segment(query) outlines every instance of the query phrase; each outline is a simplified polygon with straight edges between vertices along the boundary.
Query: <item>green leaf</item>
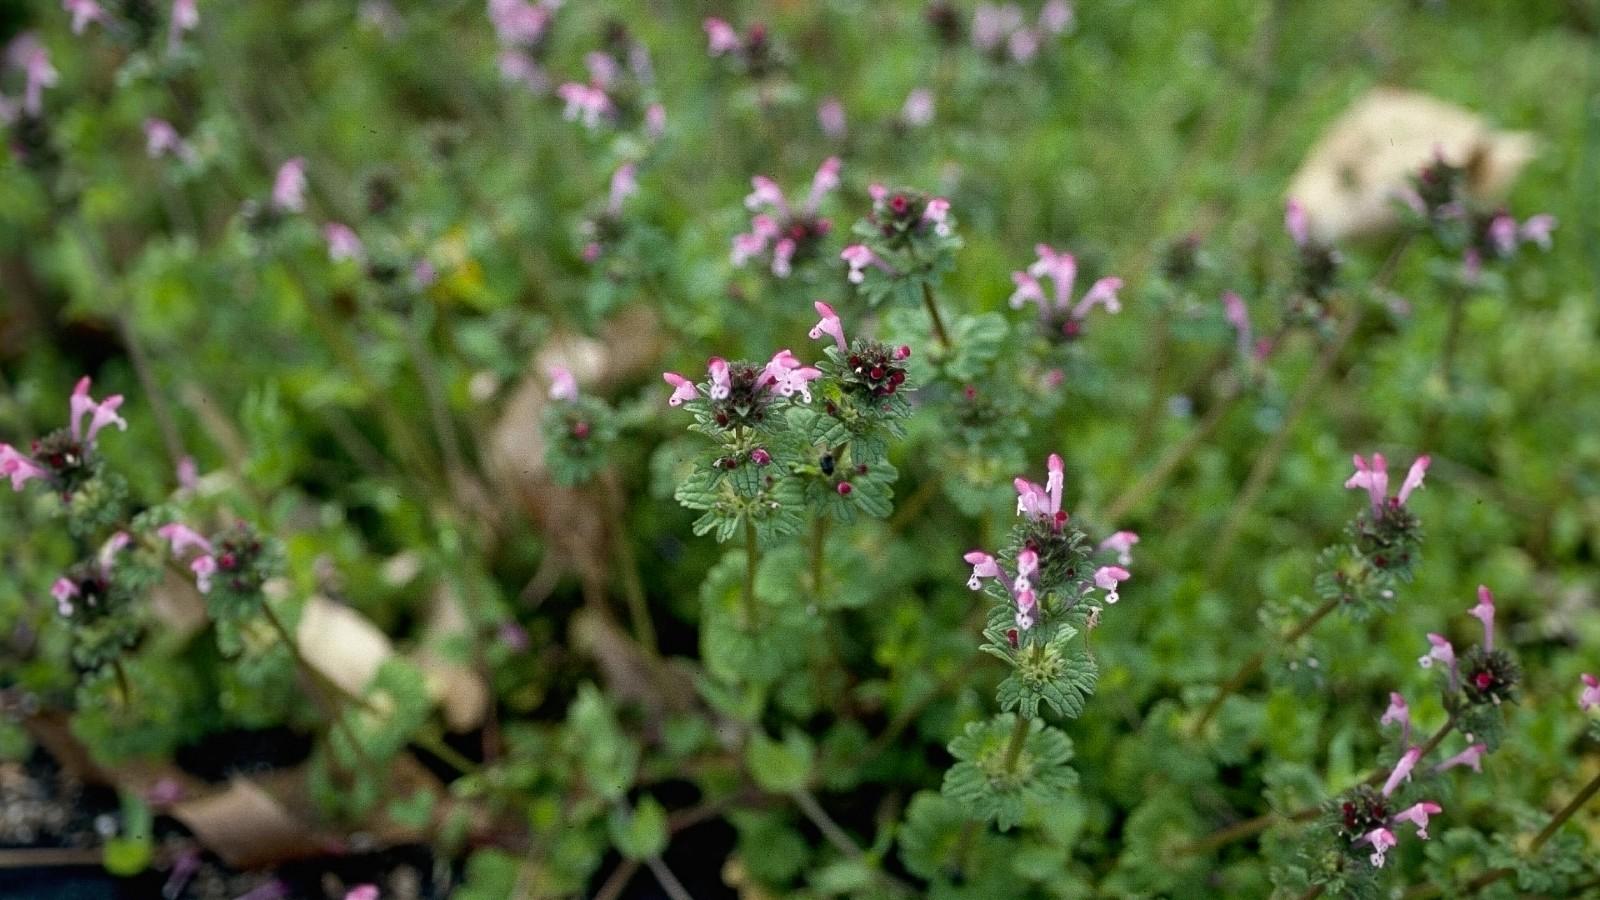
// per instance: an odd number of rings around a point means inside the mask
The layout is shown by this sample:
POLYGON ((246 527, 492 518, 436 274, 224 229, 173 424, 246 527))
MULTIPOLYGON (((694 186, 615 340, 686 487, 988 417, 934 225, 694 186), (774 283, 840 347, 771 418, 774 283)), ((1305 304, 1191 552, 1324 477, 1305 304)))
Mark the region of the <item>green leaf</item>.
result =
POLYGON ((621 805, 613 809, 608 821, 609 832, 612 842, 623 856, 635 860, 642 860, 658 856, 665 850, 669 837, 666 811, 653 797, 645 796, 639 801, 631 812, 621 805))
POLYGON ((802 732, 792 729, 787 731, 781 743, 770 739, 763 733, 756 731, 746 750, 746 762, 752 776, 761 788, 776 793, 790 793, 805 788, 809 782, 814 756, 814 748, 810 739, 802 732))

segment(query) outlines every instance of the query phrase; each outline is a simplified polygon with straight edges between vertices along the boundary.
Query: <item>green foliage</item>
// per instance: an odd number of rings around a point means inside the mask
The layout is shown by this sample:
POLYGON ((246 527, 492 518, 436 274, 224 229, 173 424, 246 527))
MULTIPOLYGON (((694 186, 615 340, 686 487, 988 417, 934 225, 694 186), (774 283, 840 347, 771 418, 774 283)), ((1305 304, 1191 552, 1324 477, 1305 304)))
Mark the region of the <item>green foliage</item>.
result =
POLYGON ((1015 714, 1005 712, 986 721, 969 723, 961 736, 952 741, 948 750, 957 761, 946 774, 942 789, 944 796, 960 804, 971 819, 994 821, 1003 832, 1011 829, 1033 809, 1064 801, 1077 782, 1077 775, 1067 764, 1072 757, 1072 742, 1064 733, 1035 719, 1019 720, 1015 714), (1026 721, 1026 732, 1017 731, 1017 721, 1026 721), (1019 749, 1013 750, 1019 733, 1024 734, 1019 749))

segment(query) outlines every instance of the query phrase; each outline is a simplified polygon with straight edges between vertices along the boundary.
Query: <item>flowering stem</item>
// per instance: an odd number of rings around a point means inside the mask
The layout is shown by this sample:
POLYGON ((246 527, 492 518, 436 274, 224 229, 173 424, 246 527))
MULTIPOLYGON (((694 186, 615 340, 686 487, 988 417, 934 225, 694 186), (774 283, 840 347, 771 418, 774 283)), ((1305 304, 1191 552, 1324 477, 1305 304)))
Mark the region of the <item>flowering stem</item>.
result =
POLYGON ((811 584, 813 595, 820 597, 822 586, 824 563, 824 554, 828 521, 825 516, 819 514, 814 518, 811 540, 811 584))
POLYGON ((291 654, 297 667, 306 678, 311 688, 310 693, 332 725, 350 745, 363 770, 375 777, 381 771, 367 755, 365 750, 335 705, 323 694, 319 675, 304 657, 287 628, 269 605, 263 602, 261 608, 267 620, 291 654))
POLYGON ((1015 723, 1007 749, 1005 760, 1005 768, 1008 773, 1015 773, 1023 749, 1030 729, 1031 720, 1019 713, 1015 717, 1015 723))
POLYGON ((935 334, 941 345, 947 350, 953 349, 952 344, 938 308, 931 286, 928 282, 924 281, 922 285, 924 303, 928 311, 935 334))
MULTIPOLYGON (((1220 707, 1226 698, 1241 688, 1261 670, 1266 660, 1267 651, 1263 649, 1252 656, 1223 684, 1192 727, 1191 733, 1198 736, 1220 707)), ((1290 645, 1306 634, 1339 605, 1341 598, 1335 597, 1325 602, 1279 640, 1278 645, 1290 645)))
MULTIPOLYGON (((1279 821, 1296 822, 1305 822, 1315 818, 1320 811, 1320 806, 1312 805, 1288 814, 1268 813, 1225 827, 1183 848, 1181 854, 1194 855, 1208 853, 1234 842, 1248 838, 1266 830, 1279 821)), ((1456 727, 1456 720, 1453 715, 1422 745, 1419 760, 1429 756, 1456 727)), ((1381 783, 1388 774, 1388 770, 1379 768, 1362 782, 1370 787, 1381 783)))
POLYGON ((1364 317, 1362 306, 1350 311, 1335 338, 1325 347, 1292 400, 1281 425, 1274 434, 1266 450, 1258 456, 1214 546, 1210 575, 1213 579, 1227 565, 1231 551, 1249 514, 1268 486, 1282 458, 1295 427, 1325 383, 1339 357, 1357 330, 1364 317))
POLYGON ((1529 847, 1529 854, 1536 854, 1541 848, 1574 814, 1600 791, 1600 774, 1587 783, 1571 801, 1557 813, 1547 825, 1535 837, 1529 847))
POLYGON ((754 629, 757 618, 755 588, 756 574, 759 563, 759 550, 755 525, 747 516, 744 525, 747 562, 743 595, 743 603, 747 629, 754 629))
POLYGON ((128 678, 120 659, 112 659, 113 670, 118 687, 121 704, 124 709, 129 707, 131 699, 131 691, 128 678))

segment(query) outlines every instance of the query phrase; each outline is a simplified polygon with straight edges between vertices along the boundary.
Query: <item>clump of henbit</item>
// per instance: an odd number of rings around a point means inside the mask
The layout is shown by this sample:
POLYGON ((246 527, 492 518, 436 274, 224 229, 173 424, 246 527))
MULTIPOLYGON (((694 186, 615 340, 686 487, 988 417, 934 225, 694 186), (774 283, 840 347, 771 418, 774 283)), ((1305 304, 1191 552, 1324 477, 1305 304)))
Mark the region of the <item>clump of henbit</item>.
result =
POLYGON ((1358 517, 1351 527, 1355 543, 1364 558, 1375 568, 1408 577, 1421 539, 1420 521, 1406 506, 1407 500, 1414 491, 1422 486, 1424 477, 1431 460, 1427 455, 1418 457, 1411 467, 1398 493, 1392 497, 1387 494, 1388 478, 1386 461, 1382 454, 1373 454, 1370 466, 1360 454, 1352 457, 1357 471, 1345 482, 1345 488, 1364 489, 1369 493, 1370 507, 1358 517))

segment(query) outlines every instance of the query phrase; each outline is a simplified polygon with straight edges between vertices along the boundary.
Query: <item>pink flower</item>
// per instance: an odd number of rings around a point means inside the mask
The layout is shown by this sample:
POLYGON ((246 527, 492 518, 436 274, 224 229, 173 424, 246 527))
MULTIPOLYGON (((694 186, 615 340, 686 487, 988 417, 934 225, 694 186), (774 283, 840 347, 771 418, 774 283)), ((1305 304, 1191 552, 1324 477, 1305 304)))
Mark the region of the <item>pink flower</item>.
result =
POLYGON ((57 604, 58 613, 63 617, 70 616, 74 609, 72 600, 80 595, 80 590, 77 584, 64 577, 59 577, 53 584, 50 591, 57 604))
POLYGON ((1600 708, 1600 678, 1588 673, 1583 673, 1580 678, 1584 687, 1580 694, 1579 704, 1580 710, 1586 712, 1595 708, 1600 708))
POLYGON ((167 121, 155 118, 145 119, 143 127, 146 139, 146 154, 153 159, 168 154, 187 162, 193 162, 196 155, 193 147, 183 140, 174 127, 167 121))
POLYGON ((1064 485, 1064 462, 1058 454, 1051 454, 1048 460, 1047 483, 1045 487, 1021 478, 1014 479, 1014 485, 1018 493, 1017 515, 1048 519, 1057 528, 1066 521, 1066 514, 1061 510, 1064 485))
POLYGON ((1480 620, 1484 628, 1484 647, 1486 651, 1493 650, 1495 610, 1494 598, 1490 590, 1481 584, 1478 588, 1478 604, 1469 610, 1469 614, 1480 620))
POLYGON ((1236 293, 1229 291, 1222 295, 1225 316, 1229 324, 1235 329, 1237 348, 1241 356, 1252 356, 1251 349, 1254 342, 1248 309, 1242 298, 1236 293))
POLYGON ((807 209, 812 212, 818 209, 826 196, 838 188, 842 182, 839 175, 841 167, 841 161, 837 156, 827 158, 819 167, 814 176, 807 202, 807 209))
POLYGON ((799 392, 808 404, 812 398, 809 388, 809 383, 821 377, 823 373, 818 369, 803 365, 787 348, 775 355, 763 369, 763 382, 769 389, 787 398, 799 392))
POLYGON ((488 6, 491 22, 501 43, 513 45, 532 45, 538 42, 548 25, 552 15, 547 5, 536 6, 523 0, 489 0, 488 6))
POLYGON ((217 569, 216 559, 209 555, 203 555, 194 559, 189 565, 196 578, 196 586, 201 594, 208 594, 212 587, 212 579, 217 569))
POLYGON ((610 214, 614 216, 620 215, 623 202, 638 192, 638 183, 636 177, 636 166, 632 163, 625 163, 614 172, 610 184, 607 209, 610 214))
POLYGON ((676 407, 687 401, 696 399, 698 394, 695 384, 685 377, 673 372, 663 372, 663 379, 674 388, 669 400, 669 405, 676 407))
POLYGON ((840 256, 849 265, 848 279, 851 283, 860 284, 865 280, 865 269, 869 266, 875 267, 888 274, 894 275, 894 269, 880 259, 876 255, 870 248, 863 244, 855 244, 845 247, 840 256))
POLYGON ((97 562, 102 572, 109 575, 116 557, 119 553, 132 543, 133 537, 126 531, 117 531, 102 546, 97 556, 97 562))
POLYGON ((578 401, 579 395, 577 383, 571 371, 565 367, 557 365, 552 365, 547 370, 550 382, 549 395, 551 399, 573 402, 578 401))
POLYGON ((844 138, 847 132, 846 114, 843 105, 838 99, 830 97, 823 100, 819 105, 817 111, 818 123, 824 134, 831 139, 838 140, 844 138))
POLYGON ((352 888, 345 895, 344 900, 379 900, 380 896, 378 887, 372 884, 363 884, 352 888))
POLYGON ((1014 272, 1012 277, 1017 289, 1010 298, 1011 307, 1019 309, 1029 302, 1038 303, 1041 318, 1048 318, 1051 313, 1064 313, 1074 320, 1082 320, 1096 305, 1102 305, 1111 313, 1119 312, 1121 307, 1117 294, 1124 282, 1116 277, 1102 278, 1095 282, 1075 306, 1071 302, 1077 271, 1076 259, 1072 254, 1058 251, 1044 244, 1038 244, 1035 248, 1038 258, 1025 272, 1014 272), (1053 302, 1047 299, 1039 279, 1048 277, 1053 283, 1053 302))
POLYGON ((740 50, 742 46, 742 42, 736 30, 725 21, 719 18, 708 18, 703 21, 703 26, 708 38, 708 52, 710 56, 717 57, 740 50))
POLYGON ((788 208, 782 190, 774 180, 766 176, 756 175, 751 178, 752 192, 746 196, 744 203, 747 209, 754 211, 770 206, 783 216, 788 214, 788 208))
POLYGON ((1491 245, 1497 254, 1503 257, 1511 256, 1516 251, 1518 240, 1518 229, 1516 221, 1510 216, 1502 212, 1492 218, 1487 228, 1487 236, 1491 245))
POLYGON ((273 205, 280 211, 290 213, 299 213, 304 211, 307 182, 305 174, 306 163, 303 157, 294 157, 283 164, 276 173, 272 194, 273 205))
POLYGON ((99 432, 109 425, 115 425, 120 431, 126 431, 127 423, 117 412, 124 400, 123 395, 113 395, 97 403, 89 393, 91 382, 90 376, 83 376, 76 385, 69 401, 72 437, 90 444, 94 443, 99 432), (85 432, 82 422, 85 415, 90 417, 89 424, 85 432))
POLYGON ((928 201, 924 209, 922 220, 933 223, 935 233, 943 237, 951 235, 951 225, 949 221, 950 203, 947 198, 935 197, 928 201))
POLYGON ((1039 559, 1037 552, 1031 549, 1025 549, 1018 554, 1017 561, 1017 575, 1013 583, 1013 591, 1019 593, 1031 591, 1033 586, 1031 577, 1038 572, 1039 559))
POLYGON ((1002 573, 995 558, 981 551, 974 550, 964 555, 964 560, 973 567, 971 575, 967 583, 969 588, 974 591, 981 590, 981 578, 1000 578, 1002 573))
POLYGON ((1117 566, 1106 566, 1096 569, 1093 575, 1096 585, 1107 592, 1105 598, 1107 604, 1116 604, 1120 599, 1117 587, 1120 582, 1127 580, 1131 577, 1127 569, 1117 566))
POLYGON ((733 241, 731 261, 734 266, 742 266, 747 262, 765 252, 769 243, 779 235, 779 228, 775 220, 763 213, 752 217, 752 229, 749 233, 736 235, 733 241))
POLYGON ((985 54, 992 53, 1023 25, 1023 11, 1013 3, 998 5, 979 3, 974 10, 971 32, 971 42, 974 48, 985 54))
POLYGON ((822 319, 809 331, 809 337, 814 340, 820 339, 824 335, 832 336, 839 350, 844 353, 848 348, 841 320, 834 311, 827 303, 820 301, 814 301, 814 308, 822 319))
POLYGON ((1557 225, 1557 221, 1554 216, 1547 214, 1539 214, 1530 217, 1521 225, 1521 237, 1525 240, 1532 242, 1547 252, 1552 246, 1551 234, 1557 225))
POLYGON ((23 70, 25 79, 22 110, 32 117, 41 114, 43 89, 57 85, 59 78, 58 73, 51 63, 48 52, 33 34, 26 33, 13 40, 8 49, 8 56, 11 63, 23 70))
POLYGON ((1445 771, 1458 766, 1468 766, 1476 773, 1481 773, 1481 759, 1487 752, 1487 746, 1482 743, 1474 743, 1461 752, 1435 765, 1433 771, 1437 773, 1445 771))
POLYGON ((95 0, 62 0, 63 9, 71 16, 71 30, 74 35, 81 35, 92 22, 105 22, 105 12, 95 0))
POLYGON ((731 394, 731 383, 728 363, 720 357, 713 357, 709 362, 709 370, 711 387, 709 393, 710 398, 714 400, 726 399, 731 394))
POLYGON ((1442 807, 1435 803, 1425 801, 1417 803, 1392 817, 1394 822, 1410 822, 1416 826, 1418 839, 1428 840, 1427 828, 1430 815, 1436 815, 1442 811, 1442 807))
POLYGON ((1397 692, 1391 692, 1389 705, 1380 719, 1380 725, 1385 726, 1397 723, 1401 725, 1403 741, 1408 740, 1411 728, 1411 723, 1408 706, 1403 695, 1397 692))
POLYGON ((1015 598, 1017 607, 1015 618, 1018 628, 1024 631, 1029 630, 1035 623, 1034 611, 1036 607, 1036 595, 1030 590, 1026 590, 1017 593, 1015 598))
POLYGON ((1402 782, 1409 780, 1413 769, 1420 758, 1423 750, 1419 747, 1412 747, 1403 754, 1383 786, 1382 792, 1385 797, 1392 795, 1402 782))
POLYGON ((1039 26, 1043 31, 1053 34, 1063 34, 1073 26, 1075 16, 1073 8, 1067 0, 1050 0, 1041 9, 1039 17, 1039 26))
POLYGON ((184 33, 194 30, 200 23, 196 0, 173 0, 170 22, 168 40, 169 52, 176 50, 181 43, 184 33))
POLYGON ((1436 633, 1428 633, 1427 638, 1431 646, 1429 653, 1419 659, 1419 665, 1424 668, 1430 668, 1436 660, 1442 663, 1454 670, 1456 660, 1452 645, 1446 638, 1436 633))
POLYGON ((557 96, 566 103, 562 116, 569 121, 581 121, 586 128, 593 129, 599 126, 602 120, 611 110, 611 103, 603 88, 569 81, 556 89, 557 96))
POLYGON ((351 261, 360 262, 364 257, 364 246, 356 232, 346 224, 331 222, 324 226, 323 233, 327 245, 330 259, 335 262, 351 261))
POLYGON ((501 78, 508 83, 520 84, 532 91, 542 93, 548 89, 549 83, 548 77, 533 58, 524 52, 509 48, 501 50, 497 58, 501 78))
POLYGON ((0 477, 9 478, 14 491, 21 491, 24 483, 37 478, 48 478, 48 472, 30 458, 24 455, 8 444, 0 443, 0 477))
POLYGON ((171 523, 157 528, 157 535, 168 542, 174 558, 182 556, 190 549, 197 549, 204 554, 211 554, 213 550, 211 543, 196 531, 180 523, 171 523))
POLYGON ((667 113, 664 105, 660 103, 654 103, 647 107, 645 115, 645 129, 648 136, 653 139, 659 139, 665 134, 667 126, 667 113))
POLYGON ((1131 565, 1131 548, 1140 541, 1137 533, 1125 530, 1116 532, 1099 543, 1098 549, 1105 550, 1109 549, 1116 553, 1119 564, 1123 566, 1131 565))
MULTIPOLYGON (((1387 499, 1388 479, 1386 461, 1382 454, 1374 453, 1370 464, 1359 454, 1352 456, 1356 471, 1343 485, 1348 489, 1366 489, 1374 512, 1379 512, 1387 499)), ((1417 458, 1411 466, 1399 492, 1394 501, 1398 505, 1403 505, 1414 491, 1422 486, 1425 474, 1431 462, 1431 458, 1425 455, 1417 458)))
POLYGON ((1285 228, 1295 245, 1304 248, 1310 239, 1309 224, 1307 214, 1303 206, 1298 200, 1291 198, 1287 202, 1285 208, 1285 228))
POLYGON ((1397 842, 1395 835, 1388 828, 1380 827, 1371 831, 1356 842, 1357 844, 1368 843, 1372 846, 1374 851, 1368 859, 1374 867, 1380 868, 1384 866, 1387 851, 1395 846, 1397 842))
POLYGON ((920 87, 915 89, 907 96, 901 111, 901 120, 910 127, 923 127, 931 123, 935 113, 933 92, 927 88, 920 87))

